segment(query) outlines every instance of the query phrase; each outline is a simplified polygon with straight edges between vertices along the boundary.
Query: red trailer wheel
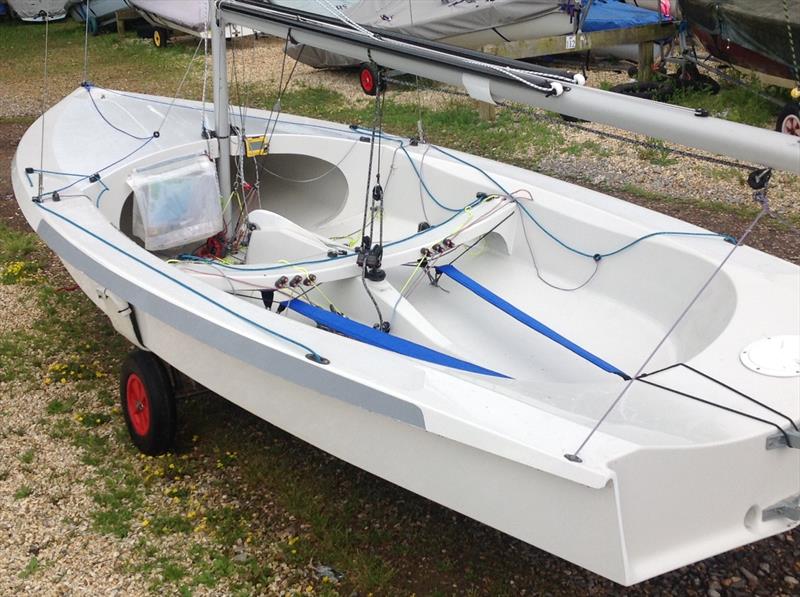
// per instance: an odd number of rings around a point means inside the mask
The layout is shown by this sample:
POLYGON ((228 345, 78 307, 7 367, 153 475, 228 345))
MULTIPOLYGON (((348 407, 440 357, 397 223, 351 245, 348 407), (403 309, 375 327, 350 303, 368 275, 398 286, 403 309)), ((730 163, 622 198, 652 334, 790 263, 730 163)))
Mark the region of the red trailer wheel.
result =
POLYGON ((375 96, 380 91, 385 91, 385 81, 383 75, 374 64, 364 64, 359 73, 359 79, 361 87, 364 93, 371 96, 375 96))
POLYGON ((130 373, 127 380, 126 389, 126 399, 127 413, 135 433, 140 436, 146 436, 150 428, 150 405, 147 392, 141 379, 136 373, 130 373))
POLYGON ((776 130, 783 133, 800 137, 800 104, 796 103, 789 103, 784 108, 778 118, 776 125, 776 130))
POLYGON ((176 426, 176 408, 173 388, 164 365, 153 353, 137 350, 127 357, 121 369, 120 382, 120 395, 121 407, 132 442, 142 452, 149 455, 157 455, 169 451, 174 442, 176 426))

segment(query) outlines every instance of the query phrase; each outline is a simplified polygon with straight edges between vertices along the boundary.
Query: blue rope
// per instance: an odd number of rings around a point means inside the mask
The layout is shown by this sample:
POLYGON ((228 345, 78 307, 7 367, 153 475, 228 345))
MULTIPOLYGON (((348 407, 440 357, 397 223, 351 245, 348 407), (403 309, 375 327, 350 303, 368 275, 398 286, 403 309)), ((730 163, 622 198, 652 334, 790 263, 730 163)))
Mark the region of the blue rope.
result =
POLYGON ((35 203, 38 207, 64 221, 107 246, 172 282, 195 295, 239 319, 267 333, 301 348, 309 353, 319 362, 323 359, 318 353, 303 343, 268 328, 240 314, 234 310, 218 302, 181 281, 130 253, 74 221, 40 203, 35 203))
POLYGON ((718 238, 730 242, 736 240, 729 235, 711 232, 660 231, 644 235, 629 242, 621 247, 609 252, 603 253, 588 253, 575 248, 567 244, 552 233, 537 220, 528 210, 523 204, 518 201, 517 204, 520 208, 537 227, 556 243, 565 249, 578 255, 598 261, 601 259, 618 254, 647 239, 659 236, 713 237, 718 238))
POLYGON ((435 145, 431 145, 432 148, 449 157, 463 164, 472 168, 480 173, 501 190, 503 194, 510 197, 511 195, 501 184, 485 171, 479 167, 435 145))
POLYGON ((33 182, 30 177, 30 173, 35 173, 50 174, 59 176, 76 177, 82 178, 84 179, 89 177, 91 175, 53 171, 34 168, 25 168, 25 175, 29 185, 32 189, 34 186, 33 182))
MULTIPOLYGON (((69 184, 54 190, 42 193, 40 199, 55 193, 60 193, 73 187, 84 180, 88 180, 92 175, 85 175, 71 174, 51 171, 46 172, 54 175, 77 176, 81 177, 69 184)), ((127 159, 142 149, 152 141, 155 137, 145 139, 144 143, 119 159, 103 167, 96 171, 98 174, 118 164, 127 159)), ((103 189, 99 194, 95 202, 96 207, 99 207, 99 201, 103 194, 110 189, 101 180, 97 181, 102 185, 103 189)))
MULTIPOLYGON (((564 249, 584 257, 596 260, 615 255, 624 251, 647 239, 660 236, 710 237, 719 238, 729 242, 735 242, 734 238, 729 235, 717 233, 663 231, 647 234, 632 241, 615 250, 605 253, 589 253, 573 247, 560 239, 536 219, 530 211, 518 201, 517 204, 531 221, 551 239, 564 249)), ((380 136, 387 141, 398 143, 427 195, 437 206, 455 215, 428 230, 433 229, 448 222, 465 208, 452 208, 439 201, 430 189, 406 148, 405 138, 381 132, 380 136)), ((452 159, 477 171, 498 188, 505 196, 510 196, 508 190, 486 171, 478 166, 450 152, 432 144, 431 148, 452 159)), ((367 130, 362 127, 346 128, 331 127, 309 123, 292 123, 292 126, 305 127, 333 131, 341 133, 362 135, 367 130)), ((269 271, 286 267, 285 265, 262 268, 249 268, 233 266, 188 255, 182 255, 177 258, 184 260, 199 260, 219 266, 248 271, 269 271)), ((136 100, 159 104, 172 105, 185 109, 200 111, 199 107, 168 103, 157 100, 147 100, 131 94, 106 90, 113 93, 136 100)), ((352 256, 347 255, 311 261, 299 262, 293 265, 311 265, 352 256)), ((155 137, 148 137, 144 144, 126 156, 103 168, 99 172, 107 169, 126 159, 141 149, 155 137)), ((136 139, 144 140, 114 126, 101 113, 89 92, 93 104, 102 118, 113 128, 136 139)), ((53 192, 60 192, 69 188, 89 177, 87 176, 53 192)), ((417 233, 408 237, 387 244, 388 247, 410 239, 421 233, 417 233)), ((108 190, 107 186, 97 197, 96 204, 99 208, 100 197, 108 190)), ((266 120, 266 118, 253 115, 251 119, 266 120)), ((480 202, 479 200, 468 205, 473 206, 480 202)), ((92 86, 86 85, 88 92, 92 86)))
POLYGON ((98 114, 105 123, 113 129, 123 134, 136 140, 144 141, 146 139, 151 138, 155 135, 151 135, 148 137, 143 137, 135 135, 118 127, 110 122, 106 116, 102 112, 96 103, 91 91, 92 86, 88 83, 84 83, 83 86, 86 90, 95 109, 98 114))
POLYGON ((451 208, 441 203, 433 194, 428 187, 423 177, 417 168, 413 160, 406 149, 404 144, 401 141, 400 148, 408 159, 410 164, 426 193, 437 206, 449 212, 460 213, 464 208, 451 208))
MULTIPOLYGON (((647 234, 632 241, 615 250, 605 253, 588 253, 572 247, 560 239, 537 220, 523 204, 517 200, 517 204, 542 232, 563 248, 578 255, 596 260, 615 255, 624 251, 647 239, 660 236, 710 237, 723 239, 728 242, 736 242, 736 238, 724 234, 709 232, 696 232, 662 231, 647 234)), ((456 161, 476 170, 491 182, 504 194, 510 198, 511 194, 500 183, 482 168, 450 152, 435 145, 431 145, 431 148, 456 161)), ((402 138, 387 136, 387 140, 401 143, 401 147, 411 163, 417 176, 423 182, 423 187, 434 202, 442 208, 452 211, 452 209, 445 206, 435 199, 428 189, 405 148, 402 144, 402 138)))

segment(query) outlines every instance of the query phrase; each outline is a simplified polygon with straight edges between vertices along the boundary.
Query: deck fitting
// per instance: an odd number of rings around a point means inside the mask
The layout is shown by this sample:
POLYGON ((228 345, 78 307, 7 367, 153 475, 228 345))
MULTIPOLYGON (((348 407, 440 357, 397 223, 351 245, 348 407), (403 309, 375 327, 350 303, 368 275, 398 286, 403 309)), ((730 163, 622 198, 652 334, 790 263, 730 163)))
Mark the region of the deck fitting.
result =
POLYGON ((800 521, 800 496, 796 496, 780 502, 762 511, 762 521, 767 521, 780 518, 786 518, 796 522, 800 521))
POLYGON ((770 450, 787 447, 790 448, 800 449, 800 431, 792 429, 784 432, 775 434, 767 437, 766 444, 766 449, 770 450))

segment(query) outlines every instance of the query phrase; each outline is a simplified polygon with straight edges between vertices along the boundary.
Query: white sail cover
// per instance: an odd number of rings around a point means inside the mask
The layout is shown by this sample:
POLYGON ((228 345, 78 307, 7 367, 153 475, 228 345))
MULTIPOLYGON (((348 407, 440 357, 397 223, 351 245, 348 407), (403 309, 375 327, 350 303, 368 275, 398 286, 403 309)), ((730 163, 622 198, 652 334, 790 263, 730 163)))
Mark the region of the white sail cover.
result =
POLYGON ((209 2, 205 0, 127 0, 128 4, 141 12, 153 15, 166 22, 177 25, 181 28, 189 29, 193 31, 201 32, 206 30, 209 19, 209 2))
MULTIPOLYGON (((564 6, 575 3, 555 0, 413 0, 348 0, 269 0, 272 4, 336 18, 340 16, 336 9, 359 24, 431 40, 442 41, 465 47, 476 48, 487 44, 570 33, 574 27, 564 6)), ((290 47, 289 54, 305 63, 318 67, 338 67, 353 64, 349 59, 309 47, 290 47)))
POLYGON ((40 20, 39 15, 41 11, 46 11, 49 20, 65 18, 67 11, 67 5, 72 3, 72 0, 8 0, 8 3, 16 15, 23 20, 40 20))

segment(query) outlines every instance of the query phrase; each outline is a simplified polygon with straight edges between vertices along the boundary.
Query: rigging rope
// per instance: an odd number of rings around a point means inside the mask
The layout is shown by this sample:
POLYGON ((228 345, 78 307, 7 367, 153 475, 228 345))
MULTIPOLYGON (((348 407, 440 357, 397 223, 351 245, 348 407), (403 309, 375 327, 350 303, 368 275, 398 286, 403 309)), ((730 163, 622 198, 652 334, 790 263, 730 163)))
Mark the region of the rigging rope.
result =
POLYGON ((361 235, 360 254, 357 259, 362 269, 361 274, 362 285, 374 307, 378 317, 378 325, 380 330, 387 331, 381 310, 367 282, 367 278, 369 274, 380 270, 383 247, 383 190, 380 185, 381 146, 383 115, 383 103, 385 95, 385 87, 382 83, 383 72, 379 72, 375 97, 374 119, 370 139, 370 147, 367 171, 367 177, 361 235), (376 147, 376 138, 378 138, 376 184, 371 189, 372 173, 376 147), (380 238, 378 243, 374 243, 374 226, 375 216, 380 218, 380 238), (369 236, 366 235, 368 216, 369 218, 369 236))
POLYGON ((45 118, 48 90, 48 57, 49 35, 49 18, 45 10, 39 13, 43 18, 45 23, 44 58, 44 69, 43 84, 40 121, 41 119, 40 156, 40 170, 38 180, 38 197, 41 198, 43 193, 43 163, 44 149, 45 127, 45 118))
POLYGON ((84 15, 85 19, 84 46, 84 56, 83 79, 84 84, 89 81, 88 76, 88 45, 90 13, 90 0, 86 0, 86 7, 84 15))
POLYGON ((570 454, 565 454, 565 459, 578 463, 582 462, 579 455, 582 450, 626 394, 633 384, 641 376, 645 369, 700 298, 737 250, 745 241, 763 217, 769 213, 769 207, 764 193, 756 192, 756 200, 760 202, 763 207, 741 236, 708 278, 646 358, 631 379, 627 381, 622 389, 574 452, 570 454))

